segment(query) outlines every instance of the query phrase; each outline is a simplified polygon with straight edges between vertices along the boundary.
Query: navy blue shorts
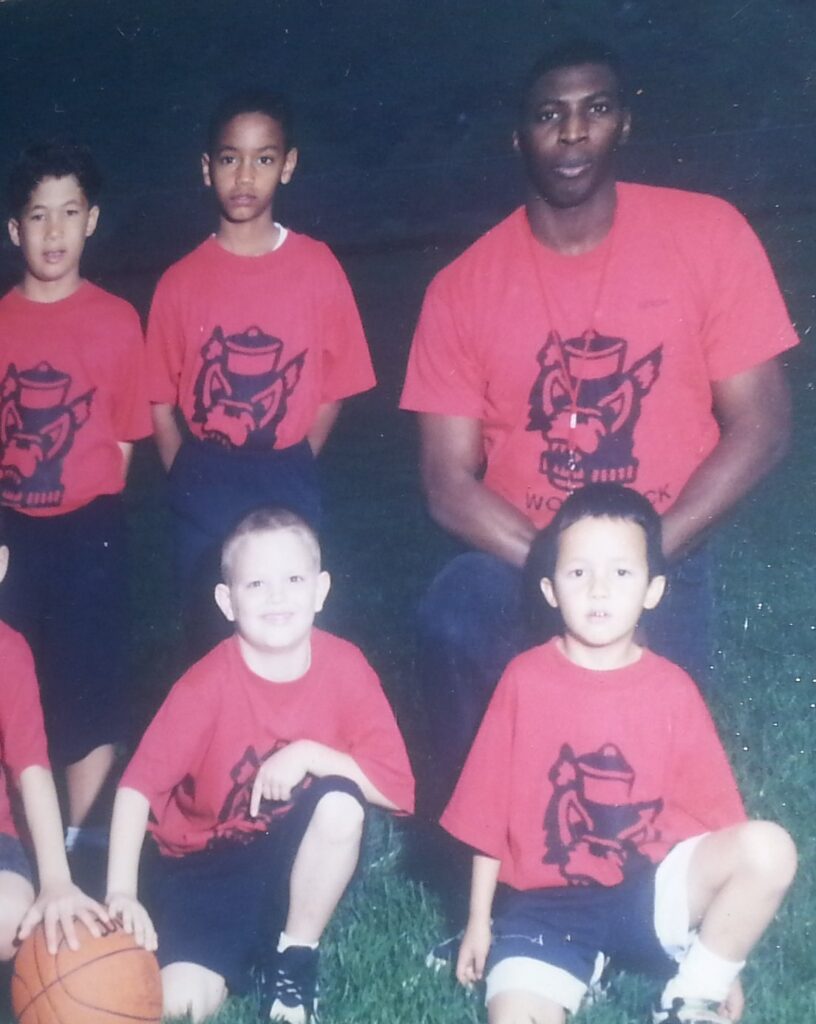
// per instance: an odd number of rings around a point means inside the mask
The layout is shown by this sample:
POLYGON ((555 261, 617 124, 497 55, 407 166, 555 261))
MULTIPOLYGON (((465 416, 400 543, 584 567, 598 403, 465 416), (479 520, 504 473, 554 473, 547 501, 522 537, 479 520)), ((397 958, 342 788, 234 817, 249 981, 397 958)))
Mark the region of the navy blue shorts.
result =
POLYGON ((0 588, 0 617, 26 637, 34 654, 52 762, 59 766, 75 763, 100 745, 124 740, 127 724, 130 671, 127 541, 124 504, 120 495, 101 496, 78 510, 56 516, 34 517, 5 508, 10 561, 7 578, 0 588))
POLYGON ((20 839, 6 833, 0 833, 0 871, 8 871, 20 875, 33 885, 35 884, 34 870, 24 847, 20 839))
POLYGON ((180 582, 184 623, 190 658, 197 659, 233 630, 217 609, 213 597, 214 588, 220 580, 220 552, 225 537, 240 520, 251 511, 264 506, 284 507, 296 513, 317 530, 321 519, 320 489, 315 459, 307 440, 286 449, 260 452, 224 449, 214 444, 187 437, 179 450, 168 474, 168 502, 173 515, 175 551, 180 582))
POLYGON ((273 828, 244 844, 227 841, 213 848, 176 858, 160 856, 154 848, 147 854, 143 874, 144 901, 160 939, 157 954, 161 967, 178 962, 196 963, 224 977, 231 993, 243 993, 250 989, 254 971, 262 967, 275 947, 287 915, 291 869, 299 847, 319 800, 330 792, 344 792, 357 799, 365 811, 367 805, 357 784, 343 777, 328 777, 316 780, 298 796, 289 812, 273 822, 273 828))
POLYGON ((599 953, 609 957, 617 968, 666 978, 675 972, 676 966, 662 947, 654 928, 655 884, 655 867, 647 867, 617 886, 605 888, 599 886, 520 891, 503 888, 498 891, 493 926, 494 937, 487 964, 487 974, 499 961, 512 957, 531 958, 563 970, 587 986, 591 981, 599 953))

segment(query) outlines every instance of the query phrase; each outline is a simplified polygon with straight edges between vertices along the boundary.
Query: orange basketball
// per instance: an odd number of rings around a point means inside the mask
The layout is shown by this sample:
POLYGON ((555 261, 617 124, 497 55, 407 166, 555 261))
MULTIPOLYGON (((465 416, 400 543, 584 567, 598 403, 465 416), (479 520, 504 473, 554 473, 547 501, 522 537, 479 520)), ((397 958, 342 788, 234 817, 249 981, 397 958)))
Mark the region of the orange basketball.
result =
POLYGON ((81 945, 77 951, 71 950, 61 936, 57 953, 53 956, 47 951, 43 926, 39 925, 22 945, 15 959, 11 985, 12 1007, 18 1024, 158 1024, 161 1018, 162 994, 158 963, 154 955, 137 945, 132 937, 118 925, 108 926, 100 938, 94 938, 78 920, 76 926, 81 945))

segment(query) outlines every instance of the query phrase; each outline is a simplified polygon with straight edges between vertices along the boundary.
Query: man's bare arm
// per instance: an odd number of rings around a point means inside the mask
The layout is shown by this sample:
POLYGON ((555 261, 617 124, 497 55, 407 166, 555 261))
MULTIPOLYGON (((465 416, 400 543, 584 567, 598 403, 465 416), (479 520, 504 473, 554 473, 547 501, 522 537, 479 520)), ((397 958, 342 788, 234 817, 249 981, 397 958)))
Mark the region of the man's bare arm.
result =
POLYGON ((714 526, 781 460, 788 448, 791 429, 791 410, 789 389, 782 367, 777 359, 773 359, 712 385, 714 410, 721 427, 721 437, 716 447, 692 475, 675 502, 663 518, 663 544, 667 557, 674 559, 686 553, 714 526))
POLYGON ((471 418, 424 413, 419 416, 421 443, 421 464, 422 480, 430 514, 440 526, 478 549, 495 555, 518 567, 523 564, 536 531, 531 522, 505 499, 491 492, 478 478, 483 459, 481 422, 471 418))

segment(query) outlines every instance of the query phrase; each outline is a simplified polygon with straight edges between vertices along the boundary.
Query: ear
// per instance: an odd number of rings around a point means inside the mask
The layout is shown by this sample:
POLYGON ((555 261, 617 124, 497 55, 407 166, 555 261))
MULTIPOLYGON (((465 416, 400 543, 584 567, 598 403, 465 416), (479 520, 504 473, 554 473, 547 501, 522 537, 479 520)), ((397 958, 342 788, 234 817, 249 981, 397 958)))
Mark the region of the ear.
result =
POLYGON ((331 586, 331 579, 330 574, 324 570, 319 573, 317 583, 315 605, 315 613, 320 612, 322 609, 331 586))
POLYGON ((201 167, 203 180, 206 187, 211 187, 212 183, 210 169, 210 157, 208 153, 203 153, 201 157, 201 167))
POLYGON ((230 590, 229 586, 222 582, 215 587, 214 593, 215 601, 222 613, 228 621, 234 622, 235 618, 232 606, 230 590))
POLYGON ((284 160, 281 176, 281 183, 288 184, 292 177, 296 168, 298 160, 298 151, 295 146, 287 151, 284 160))
POLYGON ((7 572, 9 560, 9 548, 5 545, 0 545, 0 583, 5 577, 7 572))
POLYGON ((553 587, 552 582, 549 578, 543 577, 540 581, 540 589, 547 603, 553 608, 558 608, 558 601, 553 587))
POLYGON ((91 237, 96 229, 100 211, 98 206, 95 205, 90 207, 88 220, 86 225, 85 238, 91 237))
POLYGON ((10 218, 7 223, 8 231, 11 241, 15 246, 19 247, 21 243, 20 239, 19 222, 16 218, 10 218))
POLYGON ((666 587, 666 577, 663 575, 656 575, 649 582, 644 600, 644 610, 650 610, 656 607, 662 598, 666 587))

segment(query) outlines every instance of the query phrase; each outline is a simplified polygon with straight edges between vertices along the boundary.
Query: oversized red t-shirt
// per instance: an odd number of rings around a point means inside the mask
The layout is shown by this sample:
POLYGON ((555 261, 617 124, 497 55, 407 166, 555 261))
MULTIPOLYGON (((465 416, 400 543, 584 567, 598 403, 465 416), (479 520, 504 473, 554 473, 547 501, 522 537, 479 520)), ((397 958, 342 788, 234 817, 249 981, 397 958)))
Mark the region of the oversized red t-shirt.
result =
POLYGON ((567 660, 556 639, 514 658, 498 685, 441 824, 447 831, 484 854, 501 861, 500 880, 519 890, 591 884, 615 885, 646 860, 656 863, 680 840, 743 821, 745 814, 733 775, 703 700, 684 670, 645 649, 635 665, 603 672, 582 668, 567 660))
POLYGON ((297 739, 310 739, 352 756, 367 778, 402 811, 413 810, 414 784, 402 737, 373 669, 356 646, 315 628, 312 635, 312 663, 305 676, 292 682, 277 685, 255 675, 245 664, 235 637, 226 639, 178 680, 148 729, 120 783, 140 792, 150 800, 153 833, 163 854, 177 856, 200 850, 222 840, 239 841, 267 828, 272 817, 288 808, 272 802, 262 802, 260 815, 253 819, 248 812, 251 789, 259 765, 278 749, 297 739))
POLYGON ((0 670, 3 674, 0 689, 0 813, 0 833, 18 835, 12 812, 12 805, 17 802, 16 791, 22 771, 31 766, 49 767, 46 737, 33 658, 29 646, 23 637, 4 623, 0 621, 0 670))
POLYGON ((98 496, 122 491, 125 480, 122 454, 117 443, 134 441, 150 435, 151 425, 146 389, 143 336, 137 313, 128 303, 85 281, 72 295, 55 303, 32 302, 15 289, 0 300, 0 503, 34 516, 60 515, 85 505, 98 496))
POLYGON ((547 524, 569 491, 594 481, 612 481, 634 487, 649 498, 661 515, 670 507, 693 471, 716 445, 720 432, 712 412, 712 384, 751 368, 795 344, 797 339, 763 248, 744 218, 729 204, 712 196, 620 183, 614 226, 599 247, 579 256, 564 256, 534 240, 523 207, 490 231, 436 277, 429 287, 413 343, 401 404, 405 409, 481 420, 487 461, 484 483, 540 526, 547 524))
POLYGON ((228 252, 212 237, 174 265, 159 280, 148 321, 147 340, 151 401, 179 407, 193 436, 231 448, 282 449, 303 441, 312 425, 319 406, 369 389, 376 383, 356 304, 344 273, 327 245, 290 230, 277 250, 257 257, 241 256, 228 252))

